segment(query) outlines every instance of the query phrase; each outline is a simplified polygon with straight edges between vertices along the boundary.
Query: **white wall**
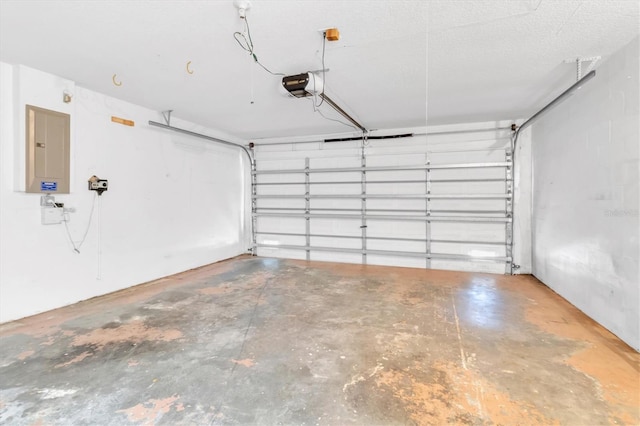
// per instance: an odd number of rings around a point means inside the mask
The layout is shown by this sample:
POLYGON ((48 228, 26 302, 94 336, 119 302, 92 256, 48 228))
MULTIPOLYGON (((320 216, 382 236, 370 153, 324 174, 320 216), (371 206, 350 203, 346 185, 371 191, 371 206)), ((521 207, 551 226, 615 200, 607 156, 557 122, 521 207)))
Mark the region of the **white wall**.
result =
MULTIPOLYGON (((4 322, 55 308, 237 255, 246 251, 249 246, 246 237, 247 164, 240 149, 215 145, 206 141, 150 127, 147 120, 163 121, 160 113, 137 106, 82 88, 67 80, 25 67, 0 63, 0 321, 4 322), (85 242, 78 255, 72 250, 63 225, 40 225, 40 195, 21 192, 24 187, 24 104, 30 104, 71 114, 71 194, 56 195, 56 200, 78 210, 70 214, 69 231, 78 242, 87 226, 95 193, 87 190, 87 179, 94 174, 109 180, 110 190, 96 199, 94 216, 85 242), (123 126, 110 121, 112 115, 136 121, 134 127, 123 126), (74 95, 71 104, 62 103, 62 93, 65 89, 74 95)), ((231 140, 230 136, 174 119, 172 125, 231 140)))
POLYGON ((599 66, 595 78, 533 125, 532 147, 533 163, 533 274, 543 282, 636 349, 640 349, 640 317, 639 186, 640 115, 639 102, 639 42, 637 38, 599 66))

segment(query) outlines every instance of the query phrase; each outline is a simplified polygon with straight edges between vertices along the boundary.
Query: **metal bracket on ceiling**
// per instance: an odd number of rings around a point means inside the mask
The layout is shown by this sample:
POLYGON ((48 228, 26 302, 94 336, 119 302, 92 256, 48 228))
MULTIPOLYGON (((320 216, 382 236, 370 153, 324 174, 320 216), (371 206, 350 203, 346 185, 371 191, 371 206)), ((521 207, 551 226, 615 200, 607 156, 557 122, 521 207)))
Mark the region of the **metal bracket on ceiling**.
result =
POLYGON ((168 111, 163 111, 162 114, 166 125, 169 126, 171 125, 170 120, 171 122, 171 112, 172 114, 173 110, 166 110, 168 111))
POLYGON ((585 75, 592 71, 597 63, 601 58, 601 56, 596 56, 592 57, 581 58, 579 57, 575 59, 568 59, 563 62, 568 63, 576 63, 576 81, 578 81, 585 75), (590 62, 587 68, 583 70, 583 63, 590 62))

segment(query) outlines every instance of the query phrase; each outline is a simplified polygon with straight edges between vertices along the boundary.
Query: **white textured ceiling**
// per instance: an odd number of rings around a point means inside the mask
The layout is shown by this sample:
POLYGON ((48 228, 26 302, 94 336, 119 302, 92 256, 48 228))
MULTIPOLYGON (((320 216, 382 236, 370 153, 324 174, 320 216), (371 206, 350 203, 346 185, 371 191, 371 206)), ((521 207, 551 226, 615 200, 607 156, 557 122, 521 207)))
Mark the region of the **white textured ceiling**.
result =
POLYGON ((434 123, 493 120, 502 117, 507 118, 528 117, 576 81, 576 66, 563 61, 579 57, 584 58, 601 56, 603 60, 637 36, 640 30, 639 0, 593 0, 589 1, 549 0, 514 1, 504 0, 478 1, 445 1, 429 1, 428 74, 429 122, 434 123))
MULTIPOLYGON (((575 80, 575 67, 562 61, 574 57, 607 56, 634 38, 639 32, 638 1, 475 0, 471 1, 334 1, 254 0, 247 14, 258 59, 272 71, 293 74, 322 68, 322 28, 339 27, 341 40, 326 44, 327 94, 369 129, 412 127, 442 123, 516 118, 528 115, 575 80)), ((257 66, 235 41, 232 33, 244 29, 232 0, 204 1, 68 1, 0 0, 0 61, 23 64, 76 81, 81 86, 160 111, 174 109, 173 115, 247 139, 277 136, 324 134, 344 131, 350 128, 314 113, 311 100, 286 98, 280 88, 280 77, 272 76, 257 66), (123 85, 116 87, 112 82, 113 73, 123 85), (193 74, 187 73, 186 64, 190 60, 193 74)), ((341 119, 325 104, 320 110, 329 118, 341 119)))

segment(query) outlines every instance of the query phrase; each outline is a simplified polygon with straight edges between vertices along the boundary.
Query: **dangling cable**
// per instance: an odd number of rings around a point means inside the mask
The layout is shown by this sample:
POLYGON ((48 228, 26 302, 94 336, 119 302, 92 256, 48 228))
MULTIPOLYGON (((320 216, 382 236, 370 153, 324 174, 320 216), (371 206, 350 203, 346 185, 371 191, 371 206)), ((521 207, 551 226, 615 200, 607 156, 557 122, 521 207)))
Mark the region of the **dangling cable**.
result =
MULTIPOLYGON (((322 83, 323 81, 322 95, 324 95, 326 86, 326 78, 325 57, 326 35, 326 31, 323 31, 323 40, 322 61, 322 83)), ((316 105, 316 107, 320 107, 324 102, 324 97, 321 97, 322 100, 321 100, 320 104, 316 105)), ((315 78, 314 80, 314 90, 315 88, 315 78)))
POLYGON ((245 15, 244 19, 245 25, 245 33, 237 32, 233 32, 234 38, 241 48, 249 53, 257 64, 270 74, 275 75, 285 76, 285 73, 277 73, 273 72, 266 67, 259 61, 257 56, 254 51, 254 47, 250 32, 250 28, 247 17, 245 15))
POLYGON ((100 200, 98 201, 99 207, 98 205, 97 222, 98 222, 97 227, 98 227, 97 234, 97 245, 98 249, 97 256, 97 274, 96 279, 101 281, 102 277, 102 201, 100 200))
POLYGON ((67 236, 73 248, 73 251, 80 255, 80 249, 84 243, 88 234, 91 225, 95 207, 97 195, 97 192, 94 196, 90 212, 89 219, 87 226, 83 234, 82 238, 78 244, 75 243, 71 235, 68 225, 68 213, 64 211, 64 207, 58 207, 54 202, 53 207, 63 209, 63 220, 67 236))
POLYGON ((253 105, 254 103, 254 69, 252 64, 250 64, 250 104, 253 105))

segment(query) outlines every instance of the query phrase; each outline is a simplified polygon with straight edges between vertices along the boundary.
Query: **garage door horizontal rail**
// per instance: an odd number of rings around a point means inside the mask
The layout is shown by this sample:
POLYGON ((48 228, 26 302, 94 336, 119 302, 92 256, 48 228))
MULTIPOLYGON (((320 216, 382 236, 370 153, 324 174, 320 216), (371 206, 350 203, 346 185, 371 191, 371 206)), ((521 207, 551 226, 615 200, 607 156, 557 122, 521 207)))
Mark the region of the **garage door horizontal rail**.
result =
POLYGON ((479 261, 500 262, 502 263, 511 262, 511 257, 495 257, 462 255, 456 254, 432 253, 424 253, 401 251, 393 251, 364 249, 345 248, 298 245, 283 245, 257 244, 257 247, 263 248, 280 249, 285 249, 336 252, 341 252, 362 254, 371 255, 398 256, 414 257, 439 260, 479 261))
MULTIPOLYGON (((442 209, 430 209, 428 213, 437 215, 440 214, 464 214, 468 215, 483 214, 506 215, 508 211, 504 210, 464 210, 442 209)), ((393 209, 367 209, 367 212, 379 212, 402 213, 421 213, 426 215, 427 210, 423 209, 393 209)), ((257 207, 255 212, 266 211, 293 211, 304 212, 307 210, 303 207, 257 207)), ((353 208, 314 208, 309 211, 318 212, 361 212, 361 209, 353 208)))
MULTIPOLYGON (((475 241, 453 240, 430 239, 431 243, 469 244, 476 245, 504 245, 504 241, 475 241)), ((367 240, 407 241, 405 242, 420 242, 424 243, 425 239, 394 237, 381 237, 367 235, 367 240)), ((341 235, 319 234, 309 234, 309 237, 328 238, 360 239, 363 238, 359 235, 341 235)), ((303 233, 294 233, 272 232, 261 231, 256 233, 258 235, 272 235, 285 236, 306 237, 307 235, 303 233)))
POLYGON ((354 219, 383 220, 415 221, 438 222, 458 222, 462 223, 466 222, 489 223, 510 223, 512 218, 506 217, 480 217, 458 216, 424 216, 382 215, 330 214, 307 214, 303 213, 299 214, 291 213, 253 213, 253 217, 279 217, 302 218, 354 219))
POLYGON ((511 194, 317 194, 303 195, 281 194, 265 194, 261 195, 255 195, 251 197, 254 199, 341 199, 430 199, 449 199, 454 200, 459 199, 476 200, 503 200, 512 198, 511 194))
MULTIPOLYGON (((485 178, 474 179, 468 178, 470 179, 430 179, 429 183, 456 183, 479 182, 506 182, 506 179, 502 178, 485 178)), ((421 180, 367 180, 365 184, 389 184, 412 183, 426 183, 426 178, 421 180)), ((308 185, 324 185, 347 184, 361 184, 361 181, 309 181, 308 185)), ((277 185, 304 185, 308 182, 300 181, 296 181, 290 182, 257 182, 254 184, 260 186, 277 185)))
POLYGON ((428 165, 400 166, 381 166, 333 168, 300 169, 257 170, 251 172, 255 175, 273 174, 320 173, 356 172, 379 171, 433 170, 442 169, 460 169, 483 168, 503 168, 512 167, 512 162, 488 162, 484 163, 466 163, 450 164, 428 165))

